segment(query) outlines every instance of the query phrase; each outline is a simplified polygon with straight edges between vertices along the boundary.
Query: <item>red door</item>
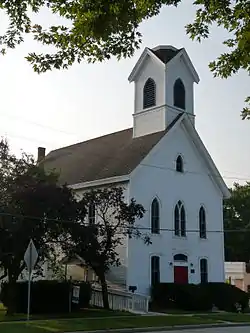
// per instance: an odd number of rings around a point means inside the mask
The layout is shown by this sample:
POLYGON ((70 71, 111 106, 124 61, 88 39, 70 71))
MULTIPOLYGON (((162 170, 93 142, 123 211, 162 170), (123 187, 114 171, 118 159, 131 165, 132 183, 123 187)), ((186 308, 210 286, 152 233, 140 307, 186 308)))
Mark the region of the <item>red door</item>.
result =
POLYGON ((184 266, 174 266, 174 282, 178 284, 187 284, 188 282, 188 267, 184 266))

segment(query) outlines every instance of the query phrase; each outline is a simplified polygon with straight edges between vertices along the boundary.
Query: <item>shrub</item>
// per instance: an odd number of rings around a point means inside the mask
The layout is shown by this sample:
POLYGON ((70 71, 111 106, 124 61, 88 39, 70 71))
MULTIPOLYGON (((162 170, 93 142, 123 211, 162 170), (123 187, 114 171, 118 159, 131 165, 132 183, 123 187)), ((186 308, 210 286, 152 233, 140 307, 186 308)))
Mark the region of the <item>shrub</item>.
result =
POLYGON ((152 307, 157 308, 162 308, 166 309, 175 308, 185 310, 195 311, 200 310, 200 311, 211 310, 212 306, 212 302, 210 298, 206 293, 207 292, 198 285, 190 284, 183 284, 165 283, 161 283, 152 287, 152 307))
POLYGON ((213 305, 214 305, 220 310, 231 312, 236 312, 239 305, 244 312, 248 307, 249 299, 249 295, 235 286, 224 283, 210 283, 195 285, 191 284, 181 285, 183 284, 165 283, 160 283, 152 288, 152 308, 165 309, 171 309, 175 308, 184 310, 199 311, 211 310, 213 305))
POLYGON ((214 305, 220 310, 222 310, 232 312, 236 312, 237 310, 237 304, 239 304, 242 310, 243 311, 247 309, 248 307, 249 299, 249 295, 245 292, 238 288, 232 285, 224 283, 206 283, 208 284, 200 285, 205 292, 211 297, 214 305))
MULTIPOLYGON (((48 281, 46 280, 42 280, 38 281, 32 282, 31 289, 31 302, 30 313, 35 314, 48 313, 67 313, 69 310, 69 294, 71 286, 70 282, 60 282, 53 280, 48 281)), ((27 300, 28 282, 18 282, 15 286, 15 305, 17 313, 26 313, 27 309, 27 300)), ((72 311, 76 311, 84 307, 88 307, 91 296, 91 286, 84 282, 77 283, 80 287, 80 297, 79 304, 72 303, 72 311)), ((4 305, 8 308, 8 295, 10 291, 9 289, 10 287, 8 283, 3 283, 1 294, 1 299, 4 305)))

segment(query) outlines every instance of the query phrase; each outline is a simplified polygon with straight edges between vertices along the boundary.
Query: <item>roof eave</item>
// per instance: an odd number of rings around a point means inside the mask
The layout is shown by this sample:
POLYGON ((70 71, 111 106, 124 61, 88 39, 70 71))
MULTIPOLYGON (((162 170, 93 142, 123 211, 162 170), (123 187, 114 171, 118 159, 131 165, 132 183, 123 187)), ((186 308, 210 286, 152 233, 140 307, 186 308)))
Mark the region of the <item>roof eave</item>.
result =
POLYGON ((182 56, 184 57, 186 64, 193 77, 194 81, 194 82, 198 84, 200 80, 199 76, 188 55, 185 49, 184 48, 180 50, 177 55, 173 58, 167 63, 166 68, 166 70, 168 66, 171 66, 172 62, 176 61, 182 56))
POLYGON ((130 83, 134 81, 135 80, 138 73, 145 60, 147 56, 149 56, 155 60, 158 64, 164 67, 165 67, 165 65, 150 49, 146 47, 141 55, 139 59, 135 65, 128 78, 128 79, 130 83))
POLYGON ((213 160, 210 155, 198 134, 193 125, 187 116, 185 115, 184 119, 184 123, 188 130, 188 133, 192 136, 194 141, 196 141, 197 145, 203 154, 204 157, 209 169, 211 170, 211 176, 216 184, 220 190, 222 194, 224 199, 228 199, 231 195, 229 190, 224 180, 213 161, 213 160))
POLYGON ((129 182, 130 178, 130 175, 122 175, 124 176, 119 176, 101 179, 90 181, 83 182, 69 185, 67 186, 74 190, 78 190, 85 189, 93 187, 98 187, 100 186, 113 184, 118 183, 124 183, 129 182))

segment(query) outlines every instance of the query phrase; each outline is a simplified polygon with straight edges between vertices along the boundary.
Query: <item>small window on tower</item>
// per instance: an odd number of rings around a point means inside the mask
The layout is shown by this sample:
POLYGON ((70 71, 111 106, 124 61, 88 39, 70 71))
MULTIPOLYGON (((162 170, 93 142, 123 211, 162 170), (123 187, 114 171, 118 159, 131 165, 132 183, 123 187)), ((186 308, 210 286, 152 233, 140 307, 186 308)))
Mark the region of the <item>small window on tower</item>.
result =
POLYGON ((179 155, 176 160, 176 171, 179 172, 183 172, 183 160, 181 156, 179 155))
POLYGON ((183 83, 181 79, 177 79, 175 82, 174 87, 174 106, 175 106, 184 110, 185 110, 185 88, 183 83))
POLYGON ((150 78, 146 81, 146 82, 143 89, 143 106, 144 110, 146 108, 152 107, 156 105, 156 85, 154 80, 150 78))

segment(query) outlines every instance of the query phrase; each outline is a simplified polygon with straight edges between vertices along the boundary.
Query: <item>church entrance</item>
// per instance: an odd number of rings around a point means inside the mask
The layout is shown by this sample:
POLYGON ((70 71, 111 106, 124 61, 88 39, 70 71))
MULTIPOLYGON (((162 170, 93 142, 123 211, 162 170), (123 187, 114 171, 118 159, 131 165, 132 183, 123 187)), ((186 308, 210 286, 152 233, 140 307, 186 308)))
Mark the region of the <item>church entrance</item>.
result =
POLYGON ((181 284, 188 284, 189 281, 188 276, 188 259, 186 255, 182 254, 178 254, 174 256, 174 283, 181 284))

